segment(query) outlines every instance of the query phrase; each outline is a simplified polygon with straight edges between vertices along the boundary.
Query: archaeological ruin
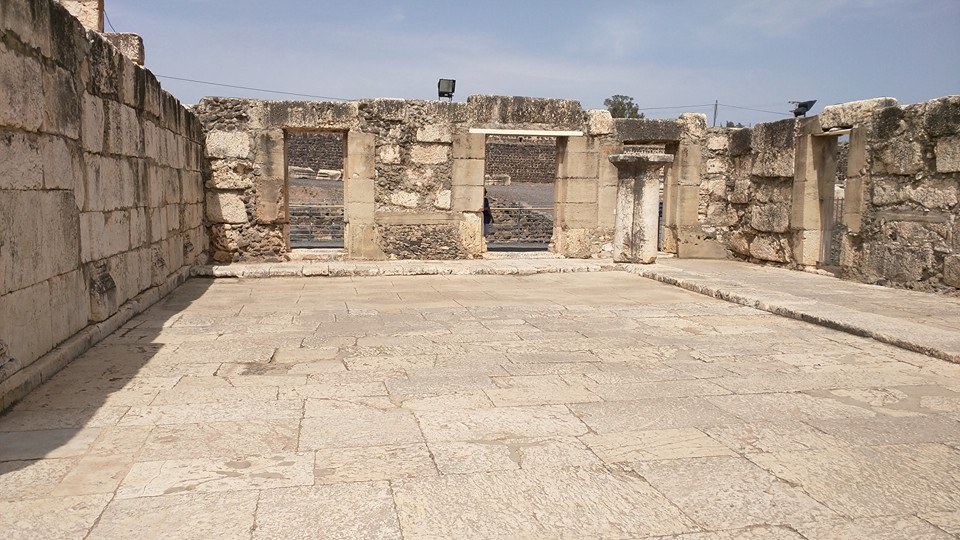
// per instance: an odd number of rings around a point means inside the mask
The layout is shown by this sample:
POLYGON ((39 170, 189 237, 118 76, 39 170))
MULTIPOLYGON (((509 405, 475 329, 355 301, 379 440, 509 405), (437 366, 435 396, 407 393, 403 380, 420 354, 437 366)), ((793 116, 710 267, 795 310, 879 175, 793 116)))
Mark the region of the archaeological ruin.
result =
POLYGON ((198 267, 309 258, 291 237, 291 165, 338 184, 341 209, 317 219, 340 221, 344 260, 450 260, 482 258, 487 250, 482 217, 485 186, 505 182, 502 171, 485 163, 489 155, 533 155, 549 148, 554 168, 527 181, 553 183, 548 222, 549 251, 558 257, 610 259, 626 263, 655 262, 658 250, 682 258, 731 258, 804 270, 826 270, 845 280, 932 291, 960 289, 960 95, 905 106, 888 97, 828 106, 817 116, 760 124, 747 129, 709 128, 703 114, 682 114, 677 120, 615 119, 605 110, 586 110, 574 100, 474 95, 465 102, 378 99, 347 102, 268 101, 225 97, 210 97, 185 107, 143 65, 143 44, 136 36, 103 34, 102 0, 4 0, 0 8, 0 333, 0 409, 6 408, 87 348, 188 279, 198 267), (313 134, 338 140, 322 161, 288 163, 293 142, 313 134), (535 142, 539 149, 503 150, 519 137, 535 142), (838 174, 839 148, 848 139, 846 169, 838 174))

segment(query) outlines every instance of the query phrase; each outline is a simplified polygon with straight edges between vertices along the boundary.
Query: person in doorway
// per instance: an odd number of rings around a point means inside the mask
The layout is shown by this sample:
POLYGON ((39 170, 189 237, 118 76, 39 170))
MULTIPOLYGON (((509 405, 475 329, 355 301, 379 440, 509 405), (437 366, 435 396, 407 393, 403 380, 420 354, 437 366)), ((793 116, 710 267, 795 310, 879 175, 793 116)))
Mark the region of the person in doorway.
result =
POLYGON ((493 218, 487 194, 486 189, 484 189, 483 206, 483 233, 486 238, 490 231, 490 227, 493 222, 493 218))

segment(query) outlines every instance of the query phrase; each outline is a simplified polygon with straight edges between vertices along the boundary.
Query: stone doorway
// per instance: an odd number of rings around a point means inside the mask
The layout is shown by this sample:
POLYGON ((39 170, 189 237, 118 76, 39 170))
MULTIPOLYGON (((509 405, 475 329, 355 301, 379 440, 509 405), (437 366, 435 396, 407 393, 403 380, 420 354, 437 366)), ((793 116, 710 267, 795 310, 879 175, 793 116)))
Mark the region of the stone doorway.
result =
POLYGON ((285 131, 285 168, 289 226, 287 236, 288 247, 292 250, 305 249, 342 249, 344 245, 344 185, 345 133, 324 131, 285 131))
POLYGON ((499 135, 488 135, 485 142, 484 187, 493 218, 486 235, 487 250, 497 252, 527 252, 548 251, 553 238, 556 193, 557 163, 557 138, 547 136, 499 135))
POLYGON ((843 240, 846 233, 844 214, 845 194, 848 156, 850 145, 850 129, 843 129, 814 134, 810 139, 810 158, 815 181, 817 205, 807 208, 806 212, 810 214, 817 226, 812 232, 816 235, 819 244, 817 252, 816 267, 839 275, 843 245, 843 240))

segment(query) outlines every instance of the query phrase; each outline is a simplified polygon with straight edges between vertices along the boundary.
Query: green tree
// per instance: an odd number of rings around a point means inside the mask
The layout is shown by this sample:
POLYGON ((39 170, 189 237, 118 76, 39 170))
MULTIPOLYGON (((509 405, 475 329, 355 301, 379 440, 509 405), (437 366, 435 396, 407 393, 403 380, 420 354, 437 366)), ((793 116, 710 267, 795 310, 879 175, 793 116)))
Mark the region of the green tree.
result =
POLYGON ((618 94, 604 100, 604 105, 614 118, 644 118, 644 114, 639 112, 638 106, 634 101, 633 97, 618 94))
POLYGON ((745 126, 741 123, 739 123, 739 122, 735 124, 731 121, 727 121, 726 126, 728 128, 744 128, 745 126))

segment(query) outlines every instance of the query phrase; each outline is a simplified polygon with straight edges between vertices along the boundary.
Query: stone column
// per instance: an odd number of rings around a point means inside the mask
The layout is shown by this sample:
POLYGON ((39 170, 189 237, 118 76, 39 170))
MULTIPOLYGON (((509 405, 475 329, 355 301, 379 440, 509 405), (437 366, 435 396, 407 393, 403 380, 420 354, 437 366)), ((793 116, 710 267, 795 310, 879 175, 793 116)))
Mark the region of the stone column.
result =
POLYGON ((656 261, 658 250, 659 184, 664 166, 673 162, 673 156, 665 154, 615 154, 608 159, 618 168, 618 181, 616 215, 616 224, 614 236, 614 261, 619 262, 650 264, 656 261))

